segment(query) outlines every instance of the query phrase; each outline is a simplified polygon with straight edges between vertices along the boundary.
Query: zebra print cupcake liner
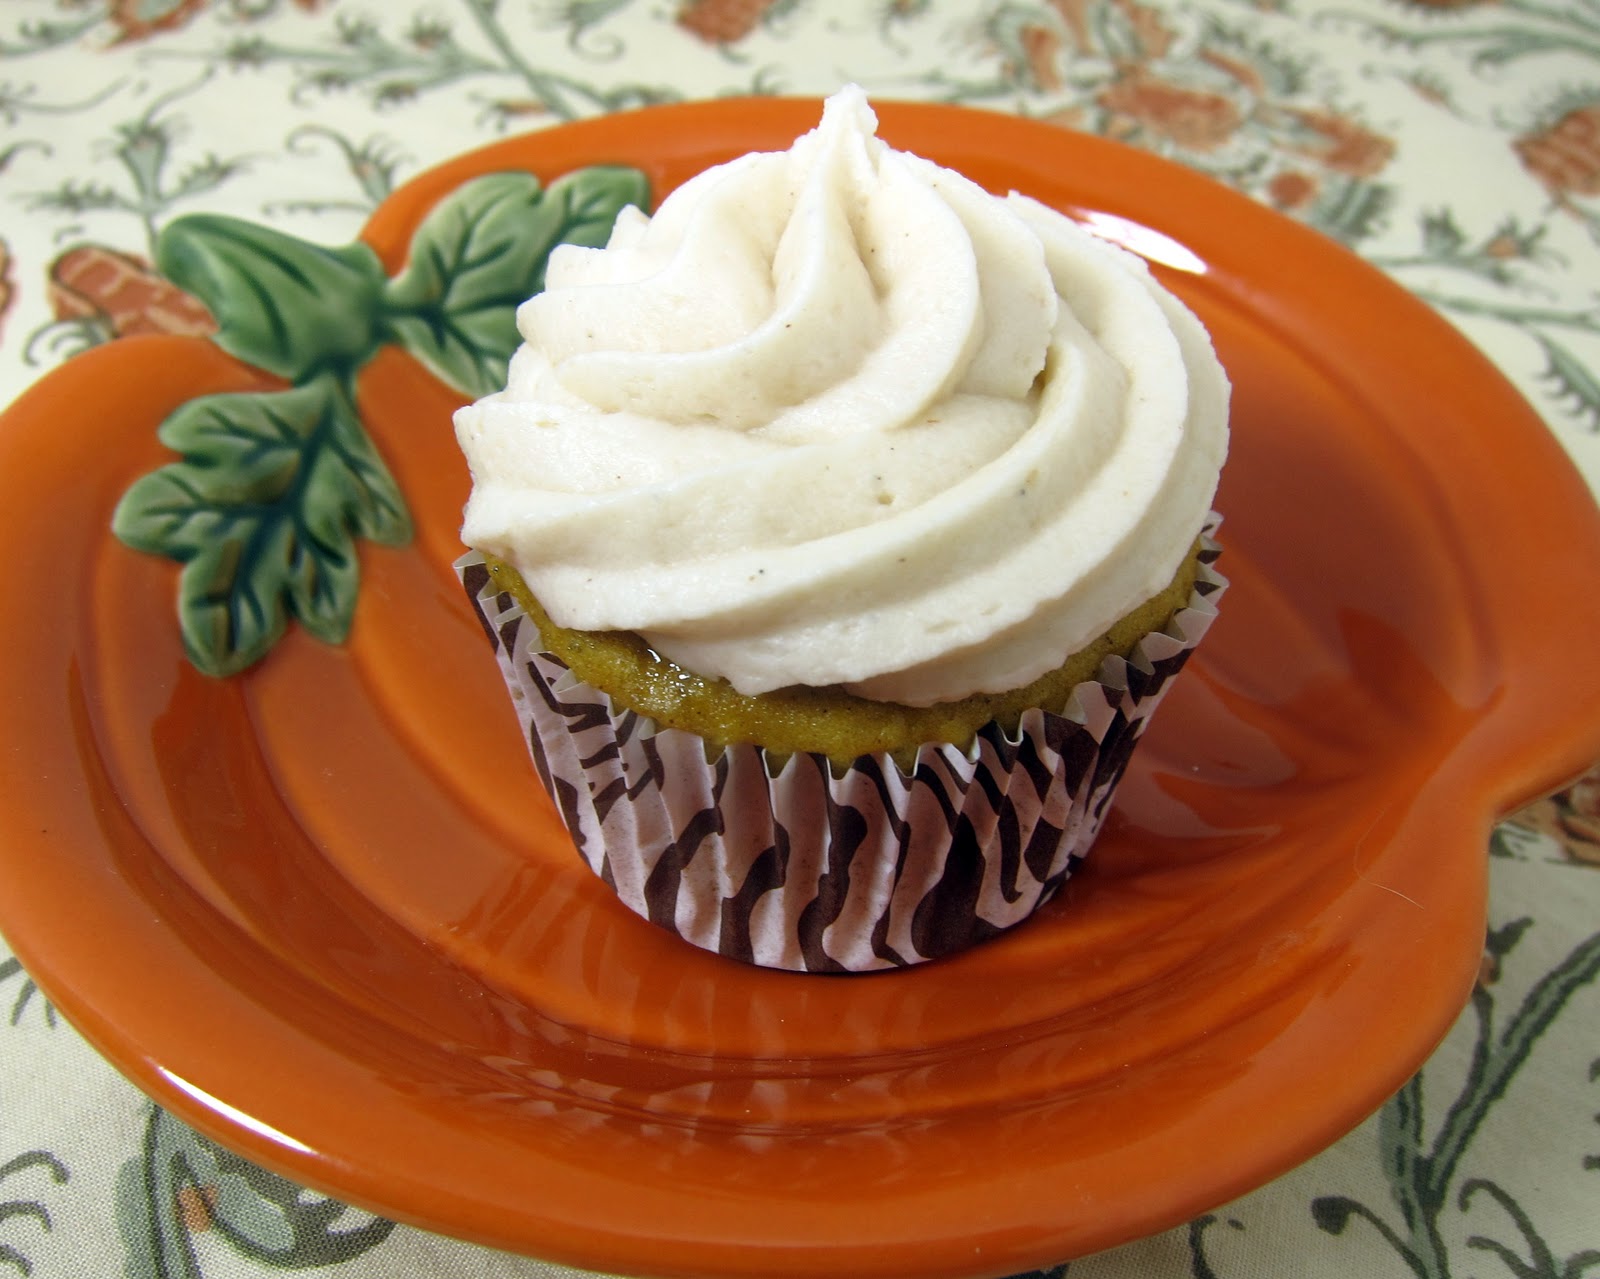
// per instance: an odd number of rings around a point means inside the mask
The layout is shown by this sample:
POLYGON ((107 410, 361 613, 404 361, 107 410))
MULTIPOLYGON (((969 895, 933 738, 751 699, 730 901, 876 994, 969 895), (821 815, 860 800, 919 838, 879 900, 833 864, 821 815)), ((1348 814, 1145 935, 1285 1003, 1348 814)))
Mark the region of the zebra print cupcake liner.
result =
POLYGON ((735 744, 709 756, 704 739, 622 709, 539 647, 538 629, 511 594, 497 589, 480 554, 468 554, 455 566, 494 646, 539 776, 551 794, 582 858, 628 908, 698 947, 759 966, 807 972, 858 972, 907 966, 956 953, 1013 927, 1054 894, 1084 856, 1101 825, 1131 753, 1169 685, 1213 621, 1226 582, 1214 569, 1216 515, 1206 526, 1200 572, 1190 600, 1164 631, 1147 635, 1129 659, 1109 658, 1095 680, 1078 685, 1062 711, 1029 710, 1012 738, 989 724, 967 751, 939 743, 920 747, 909 774, 886 755, 863 756, 839 774, 822 755, 794 754, 774 773, 761 747, 735 744))

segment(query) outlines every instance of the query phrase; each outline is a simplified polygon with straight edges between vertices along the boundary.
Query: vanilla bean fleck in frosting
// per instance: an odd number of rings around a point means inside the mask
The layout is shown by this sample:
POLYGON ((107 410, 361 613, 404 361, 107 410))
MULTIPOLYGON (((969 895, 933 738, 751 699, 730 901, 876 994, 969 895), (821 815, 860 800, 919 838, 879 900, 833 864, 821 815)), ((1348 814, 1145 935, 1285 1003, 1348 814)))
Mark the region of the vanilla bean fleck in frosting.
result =
POLYGON ((1018 687, 1050 670, 1169 583, 1207 517, 1227 443, 1228 383, 1199 322, 1130 254, 1096 239, 1057 212, 1018 194, 997 198, 952 171, 885 145, 862 91, 850 87, 827 100, 821 124, 786 152, 752 154, 700 174, 667 197, 653 217, 625 209, 605 250, 560 246, 551 256, 545 291, 523 304, 507 389, 458 412, 455 428, 474 477, 462 536, 472 546, 513 563, 556 624, 580 630, 633 630, 679 665, 753 695, 792 684, 844 685, 863 697, 921 705, 1018 687))

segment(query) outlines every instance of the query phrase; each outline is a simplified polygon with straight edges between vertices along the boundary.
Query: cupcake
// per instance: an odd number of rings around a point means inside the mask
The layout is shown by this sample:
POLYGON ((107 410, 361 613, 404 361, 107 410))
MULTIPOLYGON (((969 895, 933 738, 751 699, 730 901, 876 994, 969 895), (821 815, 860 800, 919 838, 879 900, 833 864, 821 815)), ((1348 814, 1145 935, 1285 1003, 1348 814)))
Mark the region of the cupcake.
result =
POLYGON ((994 196, 953 172, 884 144, 864 94, 851 87, 827 100, 820 124, 785 152, 752 154, 706 171, 671 193, 652 216, 624 209, 605 249, 557 248, 542 292, 522 305, 507 388, 457 412, 456 432, 473 474, 460 572, 495 647, 539 772, 585 860, 631 909, 698 946, 755 964, 806 971, 857 972, 944 957, 1020 923, 1059 888, 1095 837, 1132 748, 1167 686, 1211 621, 1220 590, 1211 506, 1227 442, 1228 382, 1198 321, 1133 257, 1023 195, 994 196))

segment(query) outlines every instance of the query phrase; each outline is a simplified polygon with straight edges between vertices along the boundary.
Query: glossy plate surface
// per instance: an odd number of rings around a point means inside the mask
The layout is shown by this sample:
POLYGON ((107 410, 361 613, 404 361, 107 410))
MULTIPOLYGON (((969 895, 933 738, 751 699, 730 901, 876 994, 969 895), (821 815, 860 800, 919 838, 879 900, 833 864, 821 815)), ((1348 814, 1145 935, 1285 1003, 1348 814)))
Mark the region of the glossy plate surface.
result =
MULTIPOLYGON (((1586 656, 1600 627, 1600 523, 1587 490, 1526 404, 1448 325, 1333 244, 1193 175, 1094 138, 953 107, 888 107, 883 135, 1000 189, 1023 189, 1143 251, 1209 326, 1235 382, 1234 448, 1219 501, 1229 591, 1221 619, 1156 720, 1085 874, 1029 925, 962 957, 901 973, 835 980, 752 970, 689 949, 618 907, 574 855, 535 782, 492 659, 450 572, 467 481, 447 422, 456 396, 392 349, 362 371, 360 408, 418 518, 407 550, 366 548, 356 630, 342 649, 295 634, 245 677, 212 681, 185 664, 173 616, 174 565, 127 551, 107 529, 127 483, 167 459, 154 427, 186 399, 269 382, 199 339, 125 339, 73 360, 12 406, 0 427, 0 609, 7 636, 0 672, 0 925, 49 996, 103 1053, 189 1123, 286 1175, 392 1216, 478 1241, 598 1268, 691 1275, 994 1275, 1055 1262, 1171 1225, 1272 1178, 1358 1124, 1427 1056, 1462 1005, 1476 971, 1484 924, 1487 834, 1494 816, 1581 771, 1600 751, 1600 669, 1586 656)), ((641 165, 661 193, 713 161, 785 144, 817 119, 817 104, 767 100, 660 108, 515 138, 432 171, 387 202, 365 235, 392 266, 429 203, 477 173, 526 166, 547 178, 601 160, 641 165)))

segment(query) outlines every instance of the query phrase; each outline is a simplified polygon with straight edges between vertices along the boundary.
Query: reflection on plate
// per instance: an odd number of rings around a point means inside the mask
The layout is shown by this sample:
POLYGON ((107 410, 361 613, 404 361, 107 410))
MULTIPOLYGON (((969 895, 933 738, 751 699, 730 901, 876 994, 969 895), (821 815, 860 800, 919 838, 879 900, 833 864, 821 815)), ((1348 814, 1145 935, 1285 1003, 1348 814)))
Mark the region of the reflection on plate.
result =
MULTIPOLYGON (((973 953, 912 971, 834 980, 748 969, 685 947, 618 907, 574 856, 533 778, 489 653, 449 570, 466 479, 446 422, 456 396, 393 349, 361 371, 358 406, 411 504, 420 531, 409 549, 365 548, 364 587, 351 640, 331 648, 296 632, 243 677, 209 680, 184 662, 172 615, 174 566, 127 550, 106 529, 122 489, 165 459, 153 429, 178 403, 267 380, 199 339, 125 339, 76 359, 14 405, 0 430, 6 660, 0 674, 0 858, 8 883, 0 922, 38 981, 91 1041, 150 1093, 208 1134, 305 1184, 436 1230, 596 1268, 723 1275, 979 1275, 1042 1266, 1173 1224, 1283 1172, 1362 1120, 1426 1057, 1467 997, 1483 937, 1486 833, 1495 814, 1577 772, 1600 751, 1600 671, 1560 661, 1600 629, 1600 600, 1563 589, 1600 580, 1600 526, 1587 491, 1518 396, 1451 329, 1338 247, 1190 174, 1107 143, 1027 122, 949 107, 885 107, 883 134, 998 189, 1021 188, 1144 250, 1208 324, 1236 381, 1235 446, 1219 500, 1230 592, 1221 620, 1156 721, 1087 870, 1035 920, 973 953)), ((528 167, 547 177, 599 160, 640 164, 661 193, 712 161, 786 142, 815 119, 817 104, 769 101, 660 108, 516 138, 434 170, 386 203, 366 235, 391 264, 429 204, 476 173, 528 167)))

